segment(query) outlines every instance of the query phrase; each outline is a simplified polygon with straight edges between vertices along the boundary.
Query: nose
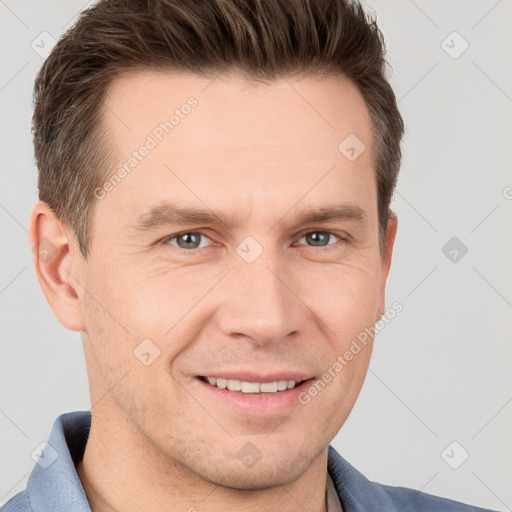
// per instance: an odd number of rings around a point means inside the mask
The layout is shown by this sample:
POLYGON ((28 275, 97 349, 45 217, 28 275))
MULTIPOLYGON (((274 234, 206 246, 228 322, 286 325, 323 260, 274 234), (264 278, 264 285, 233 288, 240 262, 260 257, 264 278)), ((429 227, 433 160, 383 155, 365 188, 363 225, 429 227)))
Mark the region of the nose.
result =
POLYGON ((308 308, 300 298, 301 288, 297 277, 293 272, 293 267, 274 251, 265 249, 259 257, 250 264, 237 256, 234 266, 227 279, 228 283, 223 288, 225 294, 221 296, 222 304, 218 313, 218 320, 223 334, 231 337, 242 336, 250 339, 253 344, 260 346, 278 343, 293 335, 303 331, 305 323, 308 319, 308 308))

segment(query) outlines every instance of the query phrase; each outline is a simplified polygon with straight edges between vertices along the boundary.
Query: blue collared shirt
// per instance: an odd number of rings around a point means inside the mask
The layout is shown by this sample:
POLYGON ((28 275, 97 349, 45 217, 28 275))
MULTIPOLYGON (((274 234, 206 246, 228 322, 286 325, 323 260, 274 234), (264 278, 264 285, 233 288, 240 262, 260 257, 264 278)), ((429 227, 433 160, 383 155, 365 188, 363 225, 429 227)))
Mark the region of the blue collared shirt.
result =
MULTIPOLYGON (((88 500, 75 467, 82 460, 89 433, 91 421, 91 411, 76 411, 60 415, 53 425, 49 440, 29 477, 26 489, 13 497, 1 508, 1 512, 90 512, 88 500)), ((437 497, 411 489, 381 485, 370 481, 355 469, 329 445, 328 458, 328 471, 344 512, 493 512, 488 510, 437 497)))

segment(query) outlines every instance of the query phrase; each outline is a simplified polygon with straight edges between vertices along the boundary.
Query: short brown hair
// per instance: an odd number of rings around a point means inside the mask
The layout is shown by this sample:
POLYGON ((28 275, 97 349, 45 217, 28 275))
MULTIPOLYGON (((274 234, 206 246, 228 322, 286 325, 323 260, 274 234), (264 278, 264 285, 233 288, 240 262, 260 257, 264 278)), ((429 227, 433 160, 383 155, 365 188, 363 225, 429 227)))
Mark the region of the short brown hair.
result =
POLYGON ((39 199, 48 203, 55 213, 75 232, 83 257, 87 258, 91 215, 94 205, 94 190, 104 181, 112 156, 108 151, 105 136, 101 129, 102 103, 109 85, 124 72, 157 69, 184 71, 206 76, 225 71, 238 71, 256 80, 270 80, 282 77, 316 75, 344 76, 355 84, 366 101, 372 119, 374 158, 378 194, 379 244, 381 251, 385 248, 385 235, 390 212, 389 207, 399 172, 401 157, 400 145, 404 128, 393 91, 386 78, 385 43, 376 21, 366 14, 358 1, 343 0, 102 0, 82 13, 77 22, 59 41, 43 65, 35 80, 33 127, 35 155, 39 173, 38 183, 39 199))

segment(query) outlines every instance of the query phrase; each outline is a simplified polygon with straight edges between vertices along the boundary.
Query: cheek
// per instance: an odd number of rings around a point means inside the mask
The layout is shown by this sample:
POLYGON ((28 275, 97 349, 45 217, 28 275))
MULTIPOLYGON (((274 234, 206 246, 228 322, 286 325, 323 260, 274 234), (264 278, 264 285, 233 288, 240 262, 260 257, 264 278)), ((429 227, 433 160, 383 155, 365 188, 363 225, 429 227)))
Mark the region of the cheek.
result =
POLYGON ((162 338, 180 318, 179 314, 187 302, 178 283, 173 278, 173 271, 168 269, 149 273, 139 265, 134 265, 129 259, 119 258, 110 263, 109 267, 103 266, 101 270, 97 269, 90 281, 89 286, 98 302, 102 305, 109 315, 107 322, 111 323, 114 331, 129 333, 135 340, 156 337, 162 338))
POLYGON ((146 275, 144 279, 132 283, 130 288, 126 290, 126 309, 121 315, 129 315, 128 321, 132 331, 140 336, 160 340, 162 350, 172 358, 173 354, 179 352, 187 342, 184 338, 183 342, 179 340, 187 332, 196 328, 196 322, 189 324, 195 316, 205 309, 205 305, 208 301, 208 293, 218 278, 210 273, 190 272, 184 274, 177 271, 167 270, 154 275, 146 275))
MULTIPOLYGON (((95 301, 91 299, 87 323, 91 326, 90 337, 93 341, 103 377, 109 386, 115 384, 128 370, 131 377, 115 389, 120 393, 122 388, 127 390, 120 399, 123 403, 131 402, 134 407, 141 396, 152 389, 177 386, 171 374, 173 360, 195 341, 198 327, 207 318, 206 313, 197 319, 200 301, 211 287, 212 279, 202 279, 200 273, 193 274, 170 270, 147 273, 135 272, 126 273, 119 269, 108 279, 96 279, 95 301), (134 387, 131 382, 137 383, 134 387)), ((153 402, 160 397, 152 397, 153 402)))
MULTIPOLYGON (((105 302, 100 305, 99 300, 90 299, 86 304, 87 340, 89 351, 89 361, 95 374, 95 383, 104 382, 111 396, 120 408, 137 422, 142 423, 154 413, 155 409, 164 411, 166 407, 176 407, 180 395, 179 386, 169 373, 168 361, 175 356, 170 349, 178 351, 182 349, 165 342, 163 337, 152 330, 152 315, 156 313, 150 309, 132 309, 134 302, 125 296, 117 302, 109 301, 105 286, 101 299, 105 302), (109 309, 101 307, 108 303, 109 309), (119 314, 124 310, 124 315, 119 314)), ((100 390, 97 394, 96 400, 105 395, 106 390, 100 390)))
POLYGON ((151 317, 146 317, 147 311, 137 312, 135 297, 136 285, 134 278, 124 274, 119 267, 95 266, 87 277, 86 289, 83 304, 86 321, 86 339, 93 356, 94 365, 98 368, 102 378, 109 388, 117 384, 129 370, 132 378, 135 378, 139 366, 144 367, 136 357, 134 352, 139 344, 146 338, 152 339, 153 334, 148 328, 151 324, 151 317))
POLYGON ((302 298, 321 320, 320 325, 323 326, 325 336, 333 342, 338 350, 342 350, 347 343, 367 327, 374 324, 375 314, 378 307, 379 297, 378 272, 371 266, 358 266, 354 265, 349 267, 333 267, 315 273, 305 274, 301 279, 302 298))
POLYGON ((110 390, 122 377, 129 367, 129 357, 133 340, 128 331, 124 329, 123 318, 118 318, 112 305, 105 301, 105 296, 97 296, 91 289, 84 301, 84 311, 86 331, 83 337, 88 363, 96 374, 95 381, 103 381, 110 390))

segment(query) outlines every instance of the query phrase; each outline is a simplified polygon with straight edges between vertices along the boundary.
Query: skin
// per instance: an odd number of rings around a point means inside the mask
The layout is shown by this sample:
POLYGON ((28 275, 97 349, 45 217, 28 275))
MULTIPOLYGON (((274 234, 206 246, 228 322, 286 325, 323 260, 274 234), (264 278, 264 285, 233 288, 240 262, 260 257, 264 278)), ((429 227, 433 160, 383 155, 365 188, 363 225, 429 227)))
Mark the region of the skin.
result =
POLYGON ((349 416, 367 373, 373 339, 309 402, 257 414, 234 407, 227 399, 216 399, 196 377, 226 370, 266 371, 288 369, 320 378, 365 327, 374 325, 385 311, 385 289, 398 221, 393 214, 386 230, 387 251, 379 253, 376 182, 370 117, 363 98, 354 85, 344 78, 299 78, 255 84, 235 75, 221 75, 215 79, 167 72, 135 72, 116 80, 108 92, 102 121, 111 138, 119 167, 173 111, 193 95, 199 103, 123 180, 94 205, 88 259, 82 260, 74 234, 42 201, 35 205, 30 220, 30 240, 33 247, 45 236, 56 246, 56 254, 47 261, 35 258, 35 267, 43 292, 61 324, 81 333, 87 365, 92 408, 91 430, 83 461, 77 469, 93 511, 184 511, 324 510, 328 445, 349 416), (167 225, 144 231, 133 229, 139 216, 161 201, 172 201, 186 207, 219 210, 238 221, 232 228, 208 224, 167 225), (349 220, 297 225, 294 221, 303 208, 341 203, 357 205, 367 213, 364 224, 349 220), (366 150, 352 163, 337 148, 350 133, 366 144, 366 150), (249 235, 264 249, 255 262, 247 263, 235 249, 249 235), (148 367, 133 355, 137 346, 148 337, 161 352, 148 367), (262 456, 251 468, 242 463, 237 454, 250 442, 262 456), (199 231, 205 235, 193 249, 170 235, 199 231), (320 245, 305 234, 331 231, 320 245))

